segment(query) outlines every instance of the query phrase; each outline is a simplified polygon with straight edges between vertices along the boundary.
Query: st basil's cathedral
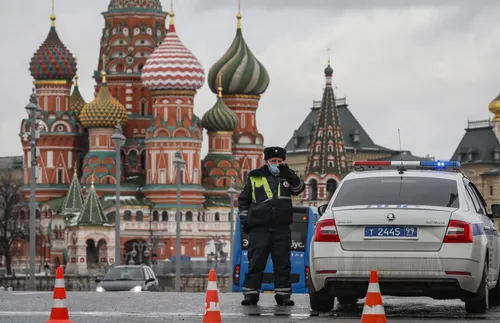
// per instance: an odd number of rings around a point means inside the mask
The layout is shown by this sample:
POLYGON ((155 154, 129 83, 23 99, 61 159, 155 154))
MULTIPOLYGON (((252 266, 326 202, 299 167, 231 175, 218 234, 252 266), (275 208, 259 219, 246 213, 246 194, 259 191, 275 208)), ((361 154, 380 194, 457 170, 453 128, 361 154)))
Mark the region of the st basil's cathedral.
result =
MULTIPOLYGON (((243 37, 241 22, 242 16, 238 12, 236 34, 232 44, 225 54, 206 72, 194 54, 183 43, 176 30, 174 11, 164 12, 160 0, 111 0, 104 16, 98 66, 94 72, 95 96, 89 103, 82 96, 78 88, 77 62, 73 53, 64 45, 57 33, 54 14, 50 17, 51 25, 48 35, 31 59, 30 66, 38 102, 43 112, 37 126, 36 200, 38 204, 37 254, 53 265, 66 264, 67 273, 86 274, 114 262, 115 246, 120 246, 122 262, 141 262, 146 248, 163 260, 175 255, 176 172, 173 162, 176 152, 181 152, 185 165, 181 172, 182 238, 182 256, 205 257, 214 250, 213 242, 218 239, 229 240, 230 202, 227 191, 232 184, 239 191, 250 169, 262 166, 264 139, 257 129, 256 114, 260 99, 268 87, 270 79, 266 69, 250 50, 243 37), (194 103, 197 92, 206 82, 216 96, 214 106, 200 118, 195 114, 194 103), (126 139, 121 150, 120 165, 117 164, 113 134, 116 128, 122 128, 126 139), (120 215, 115 214, 116 166, 121 168, 120 215), (121 240, 118 245, 114 238, 114 226, 116 215, 121 217, 121 240), (208 153, 202 160, 201 153, 204 129, 208 134, 208 153)), ((20 135, 24 153, 24 182, 27 188, 30 182, 30 122, 26 119, 21 122, 20 135)), ((24 198, 29 198, 29 189, 23 189, 24 198)), ((228 241, 223 252, 230 253, 228 241)))

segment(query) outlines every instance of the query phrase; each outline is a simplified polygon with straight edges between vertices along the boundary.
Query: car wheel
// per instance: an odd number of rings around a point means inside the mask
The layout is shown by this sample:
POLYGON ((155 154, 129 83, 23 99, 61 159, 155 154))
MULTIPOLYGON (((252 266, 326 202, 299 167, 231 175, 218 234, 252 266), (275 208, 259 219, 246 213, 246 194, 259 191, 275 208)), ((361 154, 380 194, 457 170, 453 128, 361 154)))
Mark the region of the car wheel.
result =
POLYGON ((497 282, 495 286, 492 290, 489 291, 489 305, 494 306, 499 306, 500 304, 500 272, 499 275, 497 279, 497 282))
POLYGON ((308 290, 311 310, 317 312, 321 312, 323 313, 332 311, 334 307, 334 297, 331 297, 325 290, 316 291, 313 284, 309 272, 308 277, 308 290))
POLYGON ((486 259, 485 261, 482 278, 475 298, 469 299, 465 301, 465 308, 467 313, 481 314, 487 312, 489 305, 489 292, 487 284, 488 269, 488 265, 486 259))
POLYGON ((337 300, 339 304, 344 305, 356 305, 358 301, 358 299, 354 297, 337 297, 337 300))

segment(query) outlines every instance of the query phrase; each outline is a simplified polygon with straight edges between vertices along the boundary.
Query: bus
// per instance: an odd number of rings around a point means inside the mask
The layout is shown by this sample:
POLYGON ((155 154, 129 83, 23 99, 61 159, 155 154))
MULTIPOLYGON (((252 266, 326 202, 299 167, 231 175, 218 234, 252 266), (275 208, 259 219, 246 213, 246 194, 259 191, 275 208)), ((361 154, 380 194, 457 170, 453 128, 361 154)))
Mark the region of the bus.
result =
MULTIPOLYGON (((304 207, 298 206, 293 208, 293 223, 291 226, 292 243, 291 248, 291 269, 292 293, 308 293, 307 280, 309 268, 309 253, 310 243, 314 233, 314 227, 320 216, 316 207, 304 207)), ((248 239, 248 235, 242 232, 239 218, 237 216, 234 240, 233 256, 233 281, 232 292, 241 292, 246 274, 248 270, 248 259, 247 255, 248 239)), ((269 293, 274 291, 274 277, 272 259, 268 257, 263 280, 261 293, 269 293)))

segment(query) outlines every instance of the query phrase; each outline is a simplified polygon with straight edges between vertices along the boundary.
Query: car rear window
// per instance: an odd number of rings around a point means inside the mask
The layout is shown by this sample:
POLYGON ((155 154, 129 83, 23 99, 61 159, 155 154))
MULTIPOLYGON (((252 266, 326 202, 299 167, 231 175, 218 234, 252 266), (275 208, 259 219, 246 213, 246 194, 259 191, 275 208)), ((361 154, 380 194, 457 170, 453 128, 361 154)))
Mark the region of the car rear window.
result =
POLYGON ((416 177, 374 177, 346 180, 339 189, 338 193, 333 202, 333 207, 337 207, 363 205, 381 205, 385 204, 394 205, 421 205, 458 208, 459 204, 457 185, 456 181, 442 178, 416 177))

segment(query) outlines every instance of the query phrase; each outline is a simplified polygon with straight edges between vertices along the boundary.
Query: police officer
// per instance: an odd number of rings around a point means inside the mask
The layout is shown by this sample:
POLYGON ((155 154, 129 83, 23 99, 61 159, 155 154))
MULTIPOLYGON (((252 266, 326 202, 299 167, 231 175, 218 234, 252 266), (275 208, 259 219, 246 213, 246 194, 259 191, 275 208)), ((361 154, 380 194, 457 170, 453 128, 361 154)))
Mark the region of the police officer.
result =
POLYGON ((303 181, 284 162, 286 158, 286 149, 279 147, 268 147, 263 150, 266 163, 263 167, 250 171, 245 186, 238 199, 238 206, 242 231, 249 235, 248 257, 249 261, 249 269, 243 285, 244 300, 241 305, 257 305, 264 272, 269 254, 273 260, 274 274, 275 298, 278 305, 294 306, 294 302, 291 298, 291 281, 290 277, 291 267, 290 257, 291 249, 291 234, 290 225, 293 221, 292 205, 291 196, 296 196, 303 192, 305 188, 303 181))

